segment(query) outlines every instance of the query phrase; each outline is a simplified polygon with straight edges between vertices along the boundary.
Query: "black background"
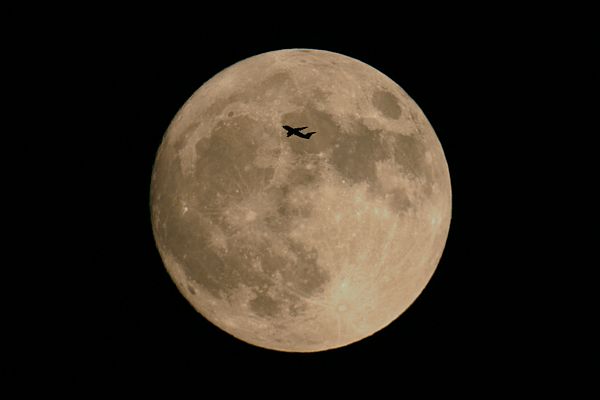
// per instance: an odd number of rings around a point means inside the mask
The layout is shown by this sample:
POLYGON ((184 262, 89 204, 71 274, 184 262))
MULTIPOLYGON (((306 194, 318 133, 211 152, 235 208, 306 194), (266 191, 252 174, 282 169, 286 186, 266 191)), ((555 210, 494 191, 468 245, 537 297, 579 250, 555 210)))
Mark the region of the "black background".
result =
POLYGON ((196 50, 186 50, 176 43, 137 42, 133 40, 113 62, 106 108, 101 114, 114 118, 101 142, 107 150, 106 160, 99 160, 102 173, 110 171, 109 178, 94 196, 107 196, 107 211, 100 222, 106 241, 99 241, 100 252, 109 257, 99 265, 108 290, 101 292, 101 312, 106 313, 94 329, 103 332, 92 345, 108 349, 112 365, 129 364, 133 367, 167 363, 202 370, 209 364, 227 370, 252 371, 258 362, 273 372, 298 369, 314 374, 328 374, 330 369, 362 371, 369 374, 393 360, 406 367, 451 368, 456 361, 487 364, 507 350, 522 333, 507 325, 514 291, 502 287, 507 266, 504 252, 518 244, 500 234, 505 244, 497 248, 498 235, 488 233, 505 224, 502 219, 506 210, 498 212, 496 196, 511 198, 507 192, 515 190, 506 174, 510 168, 505 161, 490 165, 489 158, 497 157, 498 125, 493 116, 497 102, 489 102, 489 91, 508 90, 506 80, 498 74, 498 63, 503 64, 502 53, 483 51, 457 38, 439 38, 431 43, 415 42, 409 46, 359 37, 339 39, 309 33, 280 38, 220 41, 198 44, 196 50), (254 54, 288 47, 305 47, 331 50, 357 58, 377 68, 401 85, 426 113, 438 135, 447 157, 453 185, 453 218, 446 250, 434 278, 413 306, 388 328, 352 346, 319 354, 295 355, 260 349, 241 342, 216 328, 200 316, 179 293, 164 269, 153 241, 148 210, 150 175, 156 151, 171 119, 186 100, 202 83, 227 66, 254 54))
POLYGON ((548 133, 539 127, 547 110, 537 101, 550 93, 545 84, 548 62, 563 38, 557 27, 533 24, 531 13, 488 14, 440 23, 417 14, 318 17, 291 12, 248 18, 237 8, 235 20, 220 13, 195 14, 199 20, 180 20, 170 15, 146 19, 145 15, 99 18, 90 12, 27 42, 35 44, 34 61, 50 65, 43 78, 50 82, 44 102, 60 102, 63 111, 53 116, 58 125, 48 174, 62 181, 40 179, 41 190, 56 209, 47 235, 50 251, 43 253, 48 265, 59 266, 48 304, 26 337, 36 344, 29 358, 16 364, 22 373, 33 366, 75 382, 92 380, 100 386, 173 374, 200 390, 226 380, 231 387, 244 380, 243 390, 272 388, 271 382, 284 382, 299 388, 321 384, 344 388, 397 386, 431 379, 446 388, 456 385, 470 387, 473 381, 495 390, 535 382, 536 371, 549 370, 558 357, 556 347, 549 353, 547 335, 560 327, 547 321, 554 305, 544 294, 552 269, 541 259, 544 230, 551 229, 539 194, 554 186, 550 167, 544 161, 548 133), (296 47, 328 50, 354 57, 378 69, 400 85, 424 111, 442 144, 449 166, 453 196, 452 221, 445 251, 433 278, 413 305, 387 328, 355 344, 325 352, 300 354, 271 351, 241 342, 209 323, 180 295, 163 266, 152 236, 149 206, 150 177, 156 152, 168 125, 182 104, 207 80, 234 62, 267 51, 296 47))

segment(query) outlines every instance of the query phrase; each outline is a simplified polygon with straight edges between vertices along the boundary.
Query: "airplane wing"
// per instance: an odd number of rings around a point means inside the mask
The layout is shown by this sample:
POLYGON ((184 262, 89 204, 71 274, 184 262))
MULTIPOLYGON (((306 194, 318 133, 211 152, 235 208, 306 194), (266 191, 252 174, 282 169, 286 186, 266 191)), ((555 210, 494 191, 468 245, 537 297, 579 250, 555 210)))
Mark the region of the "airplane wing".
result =
POLYGON ((302 130, 307 128, 306 125, 305 127, 295 128, 296 131, 302 131, 302 130))

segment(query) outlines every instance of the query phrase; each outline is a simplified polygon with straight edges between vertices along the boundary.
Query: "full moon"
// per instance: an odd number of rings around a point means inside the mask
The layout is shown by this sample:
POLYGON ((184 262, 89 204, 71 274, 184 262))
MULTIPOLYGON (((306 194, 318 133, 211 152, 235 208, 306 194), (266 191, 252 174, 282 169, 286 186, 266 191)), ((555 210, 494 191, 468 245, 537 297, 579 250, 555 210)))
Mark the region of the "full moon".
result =
POLYGON ((153 233, 162 261, 180 291, 197 311, 219 328, 248 343, 270 349, 293 352, 314 352, 345 346, 378 332, 402 314, 422 292, 438 265, 447 238, 451 216, 451 186, 447 163, 439 140, 420 108, 395 82, 371 66, 341 54, 320 50, 292 49, 265 53, 243 60, 217 74, 198 89, 177 113, 165 134, 155 159, 150 194, 153 233), (308 140, 294 135, 288 137, 284 125, 316 132, 308 140))

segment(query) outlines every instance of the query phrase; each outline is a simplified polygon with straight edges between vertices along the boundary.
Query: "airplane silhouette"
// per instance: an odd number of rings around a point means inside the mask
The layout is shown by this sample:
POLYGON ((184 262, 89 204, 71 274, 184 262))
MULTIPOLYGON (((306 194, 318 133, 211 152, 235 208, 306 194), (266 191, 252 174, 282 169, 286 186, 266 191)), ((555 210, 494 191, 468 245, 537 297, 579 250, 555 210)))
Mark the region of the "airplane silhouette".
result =
POLYGON ((287 137, 294 135, 304 139, 310 139, 311 136, 317 132, 311 132, 305 133, 299 132, 302 130, 307 128, 308 127, 293 128, 289 126, 285 125, 281 127, 283 127, 287 132, 287 137))

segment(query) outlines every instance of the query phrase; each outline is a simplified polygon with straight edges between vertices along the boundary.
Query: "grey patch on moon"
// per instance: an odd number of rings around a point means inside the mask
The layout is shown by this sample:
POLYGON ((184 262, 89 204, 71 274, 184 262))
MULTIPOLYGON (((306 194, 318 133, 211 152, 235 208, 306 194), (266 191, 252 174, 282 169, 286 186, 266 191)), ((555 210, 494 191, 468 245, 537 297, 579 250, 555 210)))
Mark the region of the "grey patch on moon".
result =
POLYGON ((381 90, 374 92, 372 101, 374 106, 387 118, 396 119, 400 118, 402 111, 398 100, 396 96, 389 92, 381 90))
POLYGON ((268 95, 274 91, 276 92, 284 89, 286 85, 291 85, 293 82, 290 74, 286 72, 281 71, 274 74, 261 82, 257 85, 257 89, 260 88, 260 92, 268 95))
POLYGON ((421 134, 408 136, 402 135, 396 135, 393 147, 394 160, 399 166, 402 172, 408 175, 412 179, 416 180, 421 183, 423 192, 425 196, 430 196, 434 185, 436 181, 436 177, 427 156, 427 149, 429 145, 425 141, 425 137, 421 134))
MULTIPOLYGON (((284 297, 289 304, 288 311, 296 314, 303 309, 299 296, 285 296, 294 290, 305 296, 310 296, 319 291, 327 282, 327 272, 318 266, 316 252, 305 250, 286 236, 290 228, 290 218, 307 219, 310 215, 310 208, 303 204, 297 205, 289 195, 289 189, 275 187, 267 188, 273 176, 274 167, 260 168, 254 163, 259 152, 259 141, 251 134, 255 129, 254 120, 240 115, 231 122, 218 124, 209 136, 199 140, 196 144, 196 153, 203 156, 198 157, 193 180, 186 185, 190 193, 196 200, 192 212, 170 224, 168 242, 173 256, 186 271, 187 276, 217 299, 228 299, 243 285, 249 293, 248 307, 256 314, 263 317, 281 315, 285 310, 278 306, 284 297), (256 208, 251 209, 253 196, 260 196, 265 190, 269 198, 256 202, 256 208), (277 247, 272 246, 271 234, 277 234, 280 240, 277 247), (275 272, 280 273, 283 281, 277 284, 272 277, 275 272), (220 241, 213 237, 213 232, 224 232, 219 238, 224 244, 214 245, 220 241), (267 240, 257 239, 254 235, 267 231, 267 240), (269 199, 274 205, 260 212, 260 207, 268 204, 269 199), (197 219, 197 223, 186 222, 186 218, 197 219), (187 228, 193 226, 193 232, 187 228)), ((302 169, 302 161, 297 161, 297 169, 287 181, 286 188, 312 184, 318 179, 318 170, 302 169)))
POLYGON ((203 202, 198 207, 220 204, 229 196, 241 196, 250 188, 258 188, 271 178, 274 172, 272 167, 261 168, 257 166, 246 170, 245 166, 252 164, 258 153, 259 140, 252 135, 253 130, 258 129, 255 121, 245 116, 233 117, 230 122, 218 124, 209 137, 199 140, 196 144, 196 153, 203 155, 197 158, 195 169, 194 195, 203 202))
POLYGON ((346 180, 351 183, 358 183, 364 181, 368 183, 372 183, 376 181, 375 167, 375 163, 387 157, 387 150, 380 139, 380 132, 370 130, 358 120, 353 123, 353 134, 340 136, 332 151, 331 162, 340 175, 346 180))
POLYGON ((254 296, 249 302, 249 307, 258 316, 279 316, 286 311, 276 305, 283 303, 289 303, 296 313, 303 308, 303 300, 294 293, 309 297, 321 292, 329 280, 328 273, 318 265, 318 253, 314 250, 305 250, 291 239, 284 237, 278 247, 272 247, 270 242, 260 242, 250 246, 244 245, 244 240, 232 244, 229 251, 202 246, 208 241, 209 233, 205 230, 200 233, 196 243, 189 243, 175 248, 174 256, 183 266, 188 277, 217 298, 230 299, 240 287, 244 286, 254 296), (201 252, 196 249, 202 247, 201 252))
POLYGON ((190 294, 195 295, 196 293, 195 289, 193 288, 194 287, 188 284, 187 287, 187 288, 190 293, 190 294))

